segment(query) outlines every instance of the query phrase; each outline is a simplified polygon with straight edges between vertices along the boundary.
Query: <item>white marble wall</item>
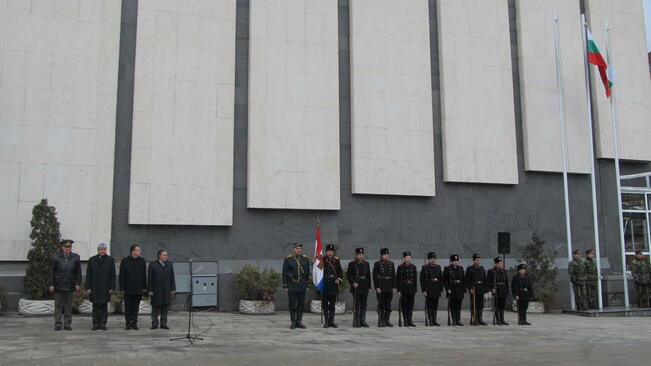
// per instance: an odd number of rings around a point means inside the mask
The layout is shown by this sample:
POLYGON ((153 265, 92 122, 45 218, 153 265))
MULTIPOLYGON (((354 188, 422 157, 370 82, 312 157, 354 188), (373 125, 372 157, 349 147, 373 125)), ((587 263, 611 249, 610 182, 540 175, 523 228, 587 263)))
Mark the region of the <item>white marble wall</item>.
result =
POLYGON ((136 55, 129 216, 129 224, 196 225, 232 225, 233 174, 233 134, 235 51, 235 0, 192 2, 177 0, 140 0, 138 4, 138 17, 136 55))
POLYGON ((568 171, 575 173, 587 173, 591 172, 590 161, 590 133, 588 116, 580 10, 579 1, 555 0, 518 0, 516 3, 520 78, 523 121, 523 133, 525 169, 532 171, 562 172, 563 166, 561 133, 554 39, 554 14, 558 16, 564 85, 566 136, 568 151, 568 171))
POLYGON ((444 180, 451 182, 518 184, 510 37, 509 33, 508 0, 479 1, 473 0, 438 0, 439 49, 442 115, 444 180))
POLYGON ((98 242, 110 242, 111 224, 116 100, 121 4, 120 0, 53 1, 0 1, 0 260, 25 260, 29 245, 31 209, 44 197, 56 207, 63 237, 75 239, 74 251, 85 258, 94 251, 98 242))
POLYGON ((352 162, 352 193, 368 194, 434 196, 435 189, 432 106, 429 19, 428 0, 417 0, 402 2, 391 0, 355 0, 350 3, 352 162))
MULTIPOLYGON (((651 161, 651 91, 642 0, 587 0, 586 5, 591 31, 602 54, 606 59, 606 44, 605 25, 609 24, 612 47, 611 53, 615 77, 614 96, 616 101, 620 140, 620 158, 630 160, 651 161)), ((614 154, 609 100, 605 95, 603 86, 596 67, 593 67, 593 97, 596 102, 596 134, 597 158, 613 158, 614 154)))
POLYGON ((338 6, 335 0, 251 0, 250 5, 248 146, 247 204, 249 208, 302 209, 340 209, 339 142, 338 6))

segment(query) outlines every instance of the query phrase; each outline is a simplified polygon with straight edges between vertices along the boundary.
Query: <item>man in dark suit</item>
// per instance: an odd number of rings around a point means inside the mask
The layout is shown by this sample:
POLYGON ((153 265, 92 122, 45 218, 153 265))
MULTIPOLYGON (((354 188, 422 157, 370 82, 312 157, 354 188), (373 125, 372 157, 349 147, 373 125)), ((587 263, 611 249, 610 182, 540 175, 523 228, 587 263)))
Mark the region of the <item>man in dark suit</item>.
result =
POLYGON ((440 296, 443 289, 442 282, 442 271, 440 265, 436 263, 437 258, 435 252, 428 252, 427 257, 428 263, 422 266, 420 277, 421 288, 426 299, 426 312, 428 319, 429 326, 440 326, 437 322, 437 310, 440 296))
POLYGON ((462 304, 466 290, 464 283, 464 269, 460 264, 458 255, 455 254, 450 256, 450 264, 445 267, 443 274, 443 283, 446 290, 449 303, 449 312, 451 316, 451 323, 447 325, 462 326, 464 325, 460 322, 462 304))
POLYGON ((284 291, 288 293, 289 307, 291 322, 290 329, 306 329, 302 322, 302 318, 306 291, 309 286, 311 277, 310 265, 310 261, 307 256, 302 254, 303 244, 298 242, 292 245, 292 254, 288 255, 284 260, 282 274, 282 286, 284 291))
POLYGON ((530 299, 533 297, 533 289, 532 282, 528 276, 527 273, 525 264, 520 264, 517 266, 518 272, 512 277, 511 287, 511 291, 517 303, 518 321, 518 325, 531 325, 527 320, 527 311, 530 299))
POLYGON ((464 281, 468 289, 470 296, 471 325, 480 325, 484 326, 488 325, 483 321, 484 295, 487 292, 486 287, 486 273, 484 268, 481 264, 481 258, 479 254, 476 253, 472 255, 473 261, 473 265, 467 267, 464 281))
POLYGON ((417 268, 411 261, 411 251, 403 252, 403 262, 398 266, 396 276, 397 289, 399 294, 400 307, 404 320, 404 325, 407 327, 416 327, 412 319, 414 303, 414 298, 417 291, 417 268))
POLYGON ((81 269, 80 258, 77 254, 72 252, 72 248, 73 240, 67 239, 61 240, 61 251, 54 255, 52 259, 52 269, 49 281, 49 291, 54 293, 55 310, 54 314, 55 322, 55 331, 60 331, 62 327, 66 330, 72 330, 71 325, 72 315, 72 299, 74 291, 78 291, 81 283, 81 269), (63 314, 63 324, 61 320, 63 314))
POLYGON ((324 328, 332 327, 336 328, 338 327, 334 321, 337 299, 339 291, 339 284, 343 282, 343 272, 339 258, 335 256, 335 244, 328 244, 326 247, 326 255, 323 259, 323 282, 322 303, 321 303, 325 319, 324 324, 324 328))
POLYGON ((115 288, 115 263, 113 258, 107 254, 107 244, 101 243, 97 246, 98 254, 89 258, 87 266, 85 286, 89 299, 92 303, 92 319, 93 323, 92 330, 107 330, 106 324, 108 317, 108 303, 115 288))
POLYGON ((160 317, 160 328, 165 329, 170 329, 167 325, 167 316, 169 307, 171 303, 171 296, 176 293, 174 271, 172 263, 168 261, 169 257, 167 250, 162 249, 157 252, 158 259, 150 263, 148 273, 148 278, 149 282, 147 286, 151 300, 152 310, 151 319, 152 317, 152 324, 151 329, 156 329, 159 325, 159 315, 160 317))
POLYGON ((509 325, 504 318, 504 313, 506 305, 506 300, 509 294, 509 283, 508 274, 504 267, 504 263, 502 258, 499 256, 494 258, 495 266, 487 271, 487 286, 493 294, 494 299, 494 322, 498 325, 509 325))
POLYGON ((369 327, 366 321, 366 314, 368 295, 371 285, 371 279, 370 264, 364 260, 364 248, 356 248, 355 251, 356 256, 355 260, 351 261, 348 265, 346 274, 348 281, 351 285, 350 290, 353 295, 354 312, 353 323, 353 327, 363 327, 367 328, 369 327))
POLYGON ((393 293, 396 289, 395 264, 389 258, 389 248, 383 248, 380 252, 381 257, 380 260, 374 263, 373 272, 373 281, 377 296, 378 304, 378 327, 393 327, 393 325, 390 321, 391 305, 393 293))
POLYGON ((141 250, 139 246, 135 244, 130 247, 130 255, 124 258, 120 263, 119 280, 120 288, 124 293, 125 329, 139 330, 137 323, 140 304, 143 294, 147 294, 147 278, 146 261, 140 256, 141 250))

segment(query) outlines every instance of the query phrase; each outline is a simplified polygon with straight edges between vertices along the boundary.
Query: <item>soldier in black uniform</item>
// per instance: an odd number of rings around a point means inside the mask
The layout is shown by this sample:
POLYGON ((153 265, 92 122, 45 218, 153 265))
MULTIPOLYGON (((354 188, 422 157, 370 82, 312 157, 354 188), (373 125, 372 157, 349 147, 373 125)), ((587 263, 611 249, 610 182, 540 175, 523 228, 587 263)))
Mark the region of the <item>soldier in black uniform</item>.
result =
POLYGON ((490 290, 495 300, 494 305, 494 323, 498 325, 509 325, 504 319, 504 312, 506 305, 506 300, 509 294, 509 285, 508 274, 504 267, 504 263, 502 258, 499 256, 494 258, 495 266, 487 271, 487 286, 490 290))
POLYGON ((323 259, 323 281, 322 306, 324 317, 324 328, 332 327, 337 328, 338 326, 334 323, 335 311, 335 307, 339 290, 339 285, 343 280, 343 272, 339 258, 335 256, 335 248, 334 244, 328 244, 326 247, 326 255, 323 259))
POLYGON ((300 328, 305 330, 305 326, 302 323, 302 318, 304 306, 305 294, 310 282, 311 275, 310 266, 310 261, 307 256, 302 254, 303 245, 300 243, 293 243, 293 253, 287 256, 284 261, 282 275, 282 282, 283 290, 288 292, 289 308, 291 323, 290 329, 300 328))
POLYGON ((450 256, 450 264, 444 268, 443 275, 443 284, 446 290, 448 301, 449 312, 452 319, 451 324, 449 321, 449 325, 462 326, 464 325, 460 322, 462 304, 466 289, 464 283, 464 269, 460 264, 458 255, 455 254, 450 256))
POLYGON ((408 327, 415 327, 412 317, 413 316, 414 298, 417 291, 417 269, 415 265, 411 263, 411 251, 407 251, 403 253, 403 263, 398 266, 396 277, 397 289, 398 290, 401 309, 404 319, 404 325, 408 327))
POLYGON ((526 273, 526 268, 525 264, 519 264, 517 268, 518 269, 518 273, 514 275, 511 284, 511 290, 516 301, 517 301, 518 319, 518 325, 532 325, 527 322, 527 310, 529 302, 533 295, 533 290, 531 281, 526 273))
POLYGON ((471 325, 479 325, 486 326, 487 324, 483 321, 484 295, 487 292, 486 287, 486 273, 484 268, 481 264, 481 258, 479 254, 476 253, 472 255, 473 261, 473 265, 467 267, 464 281, 470 294, 471 325))
POLYGON ((422 266, 420 277, 421 289, 426 299, 426 312, 428 319, 429 326, 440 326, 437 322, 437 312, 439 299, 442 291, 442 271, 440 266, 436 262, 436 254, 432 251, 427 254, 428 263, 422 266))
POLYGON ((374 263, 373 274, 373 280, 378 302, 378 327, 393 327, 393 325, 390 321, 391 303, 393 296, 393 292, 396 288, 395 273, 395 267, 393 262, 389 258, 389 251, 387 247, 380 250, 381 259, 374 263))
POLYGON ((353 314, 353 327, 369 327, 366 321, 366 313, 368 294, 371 288, 370 270, 370 266, 368 262, 364 260, 364 249, 362 248, 355 249, 356 258, 348 264, 346 275, 349 283, 351 283, 350 290, 353 295, 353 314))

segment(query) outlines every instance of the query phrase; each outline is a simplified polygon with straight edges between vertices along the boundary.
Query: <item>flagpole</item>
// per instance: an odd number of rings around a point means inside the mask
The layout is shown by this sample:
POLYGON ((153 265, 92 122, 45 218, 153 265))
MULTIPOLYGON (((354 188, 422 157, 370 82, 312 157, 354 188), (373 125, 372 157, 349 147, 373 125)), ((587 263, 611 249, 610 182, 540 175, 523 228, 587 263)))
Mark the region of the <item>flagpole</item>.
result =
MULTIPOLYGON (((624 230, 622 225, 623 221, 621 193, 621 183, 619 161, 620 148, 619 141, 619 131, 615 99, 615 88, 612 88, 610 99, 610 116, 612 125, 612 129, 614 153, 614 159, 616 180, 617 200, 617 209, 619 222, 618 225, 620 237, 622 270, 624 290, 624 300, 626 309, 630 308, 626 260, 624 230)), ((606 54, 608 67, 612 67, 610 28, 606 22, 606 54)))
POLYGON ((591 171, 591 188, 593 219, 593 225, 598 279, 597 287, 598 291, 598 305, 600 310, 603 309, 601 274, 601 267, 600 242, 598 222, 598 217, 596 193, 596 182, 595 173, 596 175, 594 148, 593 122, 592 115, 591 94, 589 78, 589 65, 587 53, 587 33, 586 29, 587 25, 584 14, 581 14, 584 60, 585 83, 586 91, 586 103, 589 126, 590 155, 591 171))
MULTIPOLYGON (((564 194, 565 216, 568 260, 569 262, 572 258, 572 242, 571 227, 570 210, 568 186, 568 154, 566 138, 565 105, 564 107, 564 94, 563 75, 561 63, 561 55, 559 29, 559 21, 555 11, 554 13, 554 38, 557 84, 559 95, 560 121, 562 150, 563 168, 563 182, 564 194)), ((570 300, 572 310, 576 310, 575 305, 574 293, 570 283, 570 300)))

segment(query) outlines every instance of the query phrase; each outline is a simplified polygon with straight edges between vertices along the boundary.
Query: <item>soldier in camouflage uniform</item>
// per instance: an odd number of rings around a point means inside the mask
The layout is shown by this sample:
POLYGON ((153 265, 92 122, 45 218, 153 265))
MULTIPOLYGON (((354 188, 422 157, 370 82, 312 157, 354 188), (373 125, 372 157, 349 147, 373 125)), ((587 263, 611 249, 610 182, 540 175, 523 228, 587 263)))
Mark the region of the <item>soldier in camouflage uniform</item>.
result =
POLYGON ((651 283, 651 265, 644 257, 641 250, 637 250, 635 253, 635 257, 631 263, 630 267, 636 286, 636 290, 638 298, 638 303, 640 308, 649 307, 649 286, 651 283))
POLYGON ((598 309, 598 283, 599 279, 596 261, 595 258, 595 253, 593 249, 590 249, 585 252, 586 254, 586 259, 584 260, 586 280, 585 284, 587 304, 590 309, 598 309))
POLYGON ((588 310, 585 304, 586 296, 586 278, 585 265, 580 256, 581 252, 578 250, 573 250, 573 258, 568 265, 568 272, 573 289, 575 298, 576 308, 578 310, 588 310))

